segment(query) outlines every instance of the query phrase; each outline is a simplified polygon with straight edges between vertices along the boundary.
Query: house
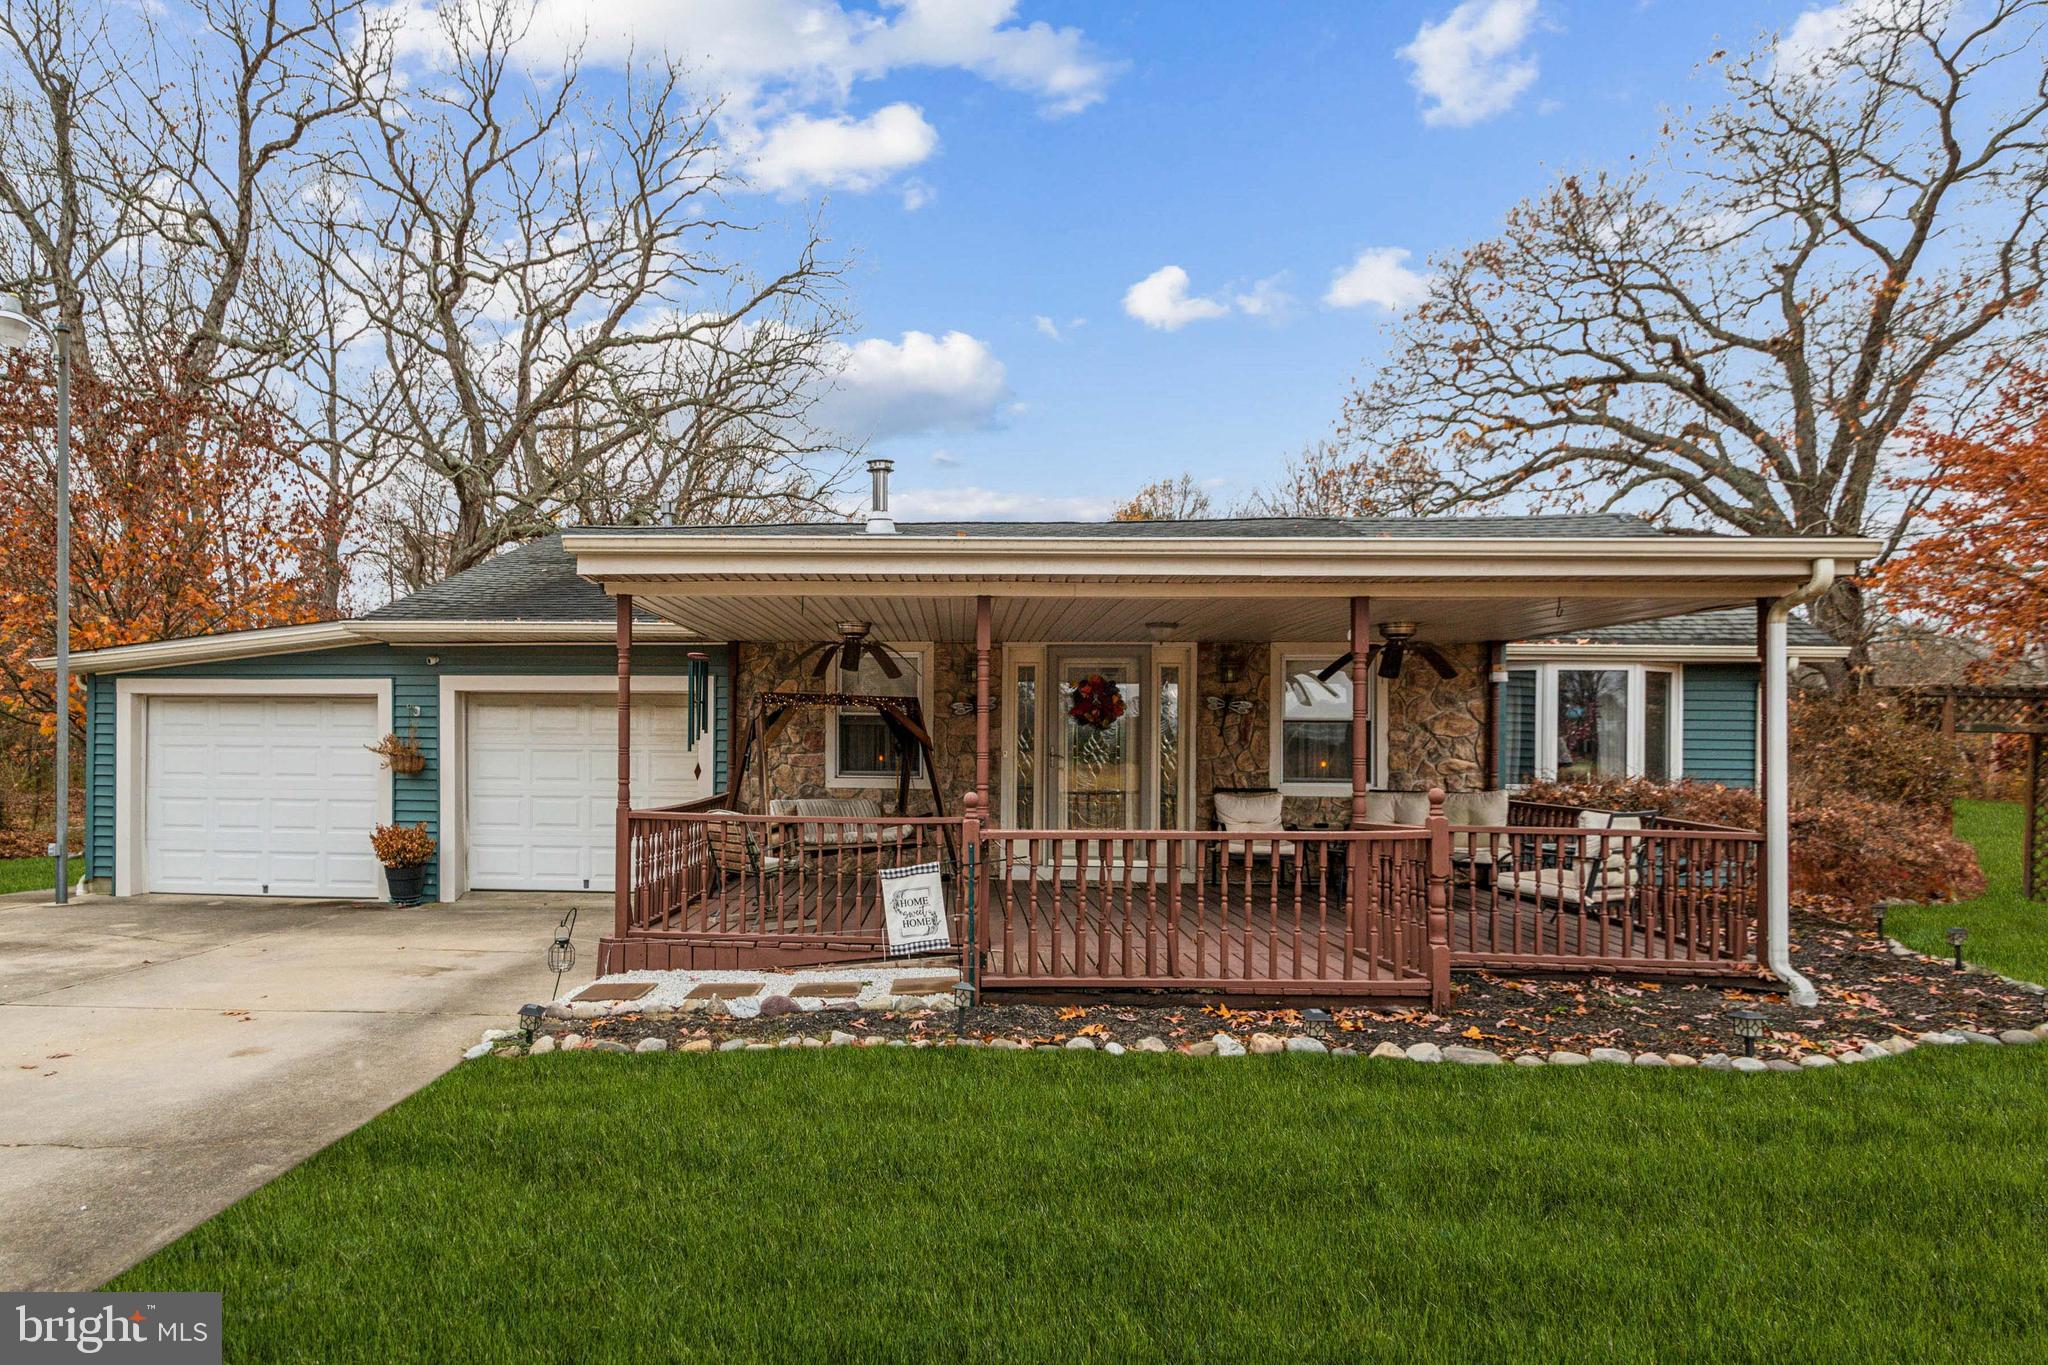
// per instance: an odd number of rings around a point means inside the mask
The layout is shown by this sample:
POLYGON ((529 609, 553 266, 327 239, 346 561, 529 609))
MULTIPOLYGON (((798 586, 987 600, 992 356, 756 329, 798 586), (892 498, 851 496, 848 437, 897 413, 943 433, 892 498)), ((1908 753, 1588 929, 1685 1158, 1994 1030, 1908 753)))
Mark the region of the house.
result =
POLYGON ((493 888, 612 892, 618 919, 602 950, 606 968, 818 961, 873 953, 880 941, 871 870, 908 857, 940 859, 976 915, 990 984, 1113 983, 1440 996, 1452 962, 1719 972, 1772 960, 1782 903, 1782 790, 1768 783, 1778 837, 1680 826, 1647 814, 1511 808, 1505 786, 1587 768, 1754 782, 1758 755, 1781 745, 1785 668, 1835 648, 1788 612, 1877 549, 1867 540, 1664 535, 1635 518, 1601 515, 1359 520, 895 524, 881 511, 862 524, 586 529, 533 543, 355 621, 105 649, 76 658, 89 686, 87 873, 100 888, 284 895, 378 895, 364 834, 375 820, 425 821, 441 838, 435 895, 493 888), (681 704, 693 653, 708 676, 712 724, 690 745, 681 704), (418 740, 422 771, 387 774, 367 748, 387 733, 418 740), (1114 717, 1071 710, 1083 683, 1114 696, 1114 717), (831 693, 814 706, 771 694, 831 693))

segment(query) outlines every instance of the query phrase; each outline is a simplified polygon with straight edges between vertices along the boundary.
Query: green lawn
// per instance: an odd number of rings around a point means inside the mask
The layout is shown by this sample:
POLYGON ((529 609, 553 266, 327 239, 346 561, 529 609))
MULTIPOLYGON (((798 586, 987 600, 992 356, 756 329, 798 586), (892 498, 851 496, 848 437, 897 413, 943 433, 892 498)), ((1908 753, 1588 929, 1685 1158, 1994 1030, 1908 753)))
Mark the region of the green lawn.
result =
POLYGON ((47 857, 0 859, 0 894, 37 889, 50 889, 54 887, 54 859, 47 857))
MULTIPOLYGON (((1309 1057, 1243 1059, 873 1050, 707 1056, 572 1055, 466 1065, 127 1273, 112 1288, 224 1290, 230 1360, 807 1360, 818 1359, 2035 1360, 2048 1333, 2047 1047, 1926 1049, 1892 1061, 1798 1075, 1456 1067, 1309 1057)), ((1971 811, 1972 833, 1997 835, 1996 812, 1971 811)), ((2013 939, 2014 969, 2043 956, 2013 939)))
POLYGON ((2023 810, 2017 803, 1962 801, 1956 805, 1955 827, 1957 834, 1976 845, 1989 884, 1983 897, 1962 904, 1895 908, 1887 914, 1887 928, 1896 938, 1924 952, 1946 957, 1951 951, 1943 935, 1950 925, 1963 925, 1970 933, 1964 952, 1967 960, 2024 980, 2048 983, 2048 902, 2028 902, 2021 897, 2020 847, 2023 810))
POLYGON ((1925 1050, 1896 1061, 1803 1076, 1482 1069, 1321 1058, 1210 1059, 885 1051, 674 1056, 565 1056, 467 1065, 123 1276, 113 1289, 224 1289, 230 1359, 338 1360, 1295 1359, 2023 1359, 2048 1338, 2047 1048, 1925 1050))

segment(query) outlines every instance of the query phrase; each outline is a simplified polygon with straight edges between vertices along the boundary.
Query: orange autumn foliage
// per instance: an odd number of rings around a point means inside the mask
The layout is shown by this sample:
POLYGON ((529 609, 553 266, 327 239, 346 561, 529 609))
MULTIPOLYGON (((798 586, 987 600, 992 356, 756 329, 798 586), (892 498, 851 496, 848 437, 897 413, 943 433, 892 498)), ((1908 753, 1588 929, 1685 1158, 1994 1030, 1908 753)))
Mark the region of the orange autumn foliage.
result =
MULTIPOLYGON (((103 356, 98 375, 79 370, 72 381, 72 644, 74 651, 315 620, 315 602, 299 574, 297 549, 314 529, 314 505, 282 452, 280 424, 264 406, 212 392, 184 396, 149 363, 116 364, 103 356)), ((52 676, 29 661, 54 647, 55 502, 53 365, 43 352, 0 352, 0 712, 35 734, 53 730, 52 676)), ((75 686, 70 706, 74 728, 83 732, 83 688, 75 686)), ((15 744, 28 737, 18 729, 6 739, 15 744)))
POLYGON ((1935 529, 1887 566, 1883 576, 1897 606, 1934 616, 1949 627, 1982 640, 2000 657, 2013 659, 2048 646, 2048 368, 2015 365, 1993 410, 1983 421, 1957 434, 1916 424, 1905 433, 1934 472, 1905 486, 1932 495, 1926 514, 1935 529))

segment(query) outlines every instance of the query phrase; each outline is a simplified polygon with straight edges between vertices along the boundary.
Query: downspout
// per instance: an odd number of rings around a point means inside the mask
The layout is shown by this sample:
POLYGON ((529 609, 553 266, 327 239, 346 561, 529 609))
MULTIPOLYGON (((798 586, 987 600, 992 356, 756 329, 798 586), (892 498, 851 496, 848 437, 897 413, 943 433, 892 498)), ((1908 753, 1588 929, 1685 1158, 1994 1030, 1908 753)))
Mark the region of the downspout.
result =
POLYGON ((1808 581, 1792 593, 1772 600, 1765 613, 1763 673, 1765 718, 1765 966, 1788 987, 1790 1002, 1804 1007, 1816 1003, 1817 994, 1812 984, 1792 967, 1789 955, 1789 746, 1788 725, 1789 675, 1787 624, 1791 610, 1828 592, 1836 578, 1833 558, 1814 561, 1808 581))

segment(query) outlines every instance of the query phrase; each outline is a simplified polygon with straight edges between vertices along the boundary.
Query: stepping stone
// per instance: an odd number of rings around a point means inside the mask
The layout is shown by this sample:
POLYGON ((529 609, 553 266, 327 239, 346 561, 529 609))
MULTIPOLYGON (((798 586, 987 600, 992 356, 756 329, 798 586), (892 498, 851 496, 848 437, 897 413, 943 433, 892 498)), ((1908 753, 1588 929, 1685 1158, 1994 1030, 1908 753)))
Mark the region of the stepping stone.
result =
POLYGON ((594 983, 577 994, 572 1000, 579 1002, 613 1001, 620 1002, 640 1000, 654 989, 654 982, 620 982, 604 983, 594 983))
POLYGON ((706 983, 695 987, 685 995, 684 1000, 728 1000, 755 996, 764 989, 765 982, 725 982, 721 983, 706 983))
POLYGON ((793 999, 856 999, 862 988, 861 983, 853 981, 821 981, 799 983, 788 992, 793 999))
POLYGON ((897 995, 925 996, 944 993, 951 994, 960 978, 955 974, 898 977, 893 983, 891 989, 897 995))

